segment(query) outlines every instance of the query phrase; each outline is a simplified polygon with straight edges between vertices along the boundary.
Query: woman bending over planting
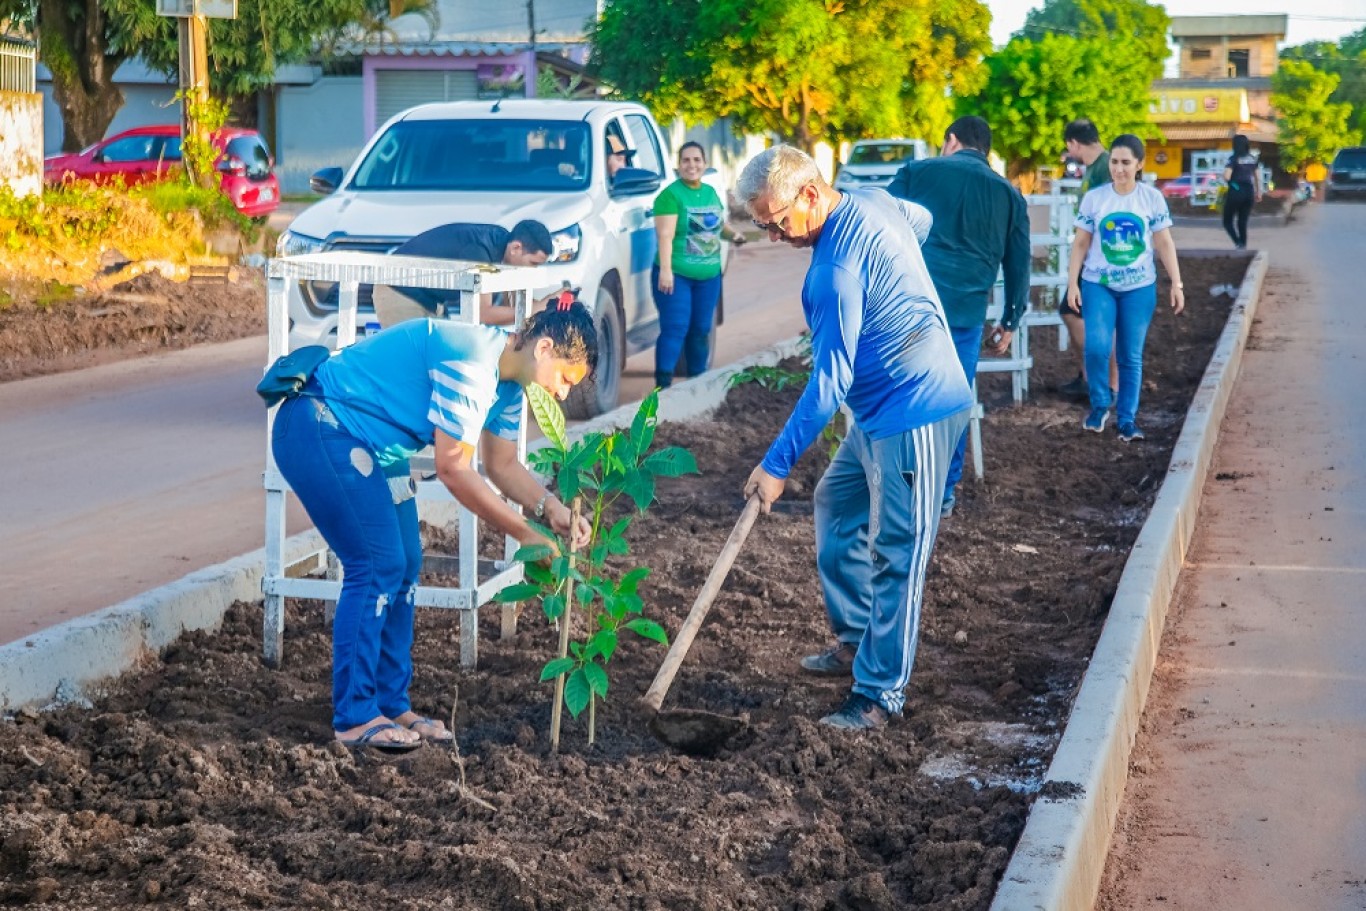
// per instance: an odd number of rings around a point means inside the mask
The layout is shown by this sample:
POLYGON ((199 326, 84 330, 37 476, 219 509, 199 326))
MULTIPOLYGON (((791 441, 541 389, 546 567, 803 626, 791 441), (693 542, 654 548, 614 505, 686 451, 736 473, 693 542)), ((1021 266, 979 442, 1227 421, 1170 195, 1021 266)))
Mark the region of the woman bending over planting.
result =
POLYGON ((433 444, 438 477, 465 508, 524 544, 551 544, 502 498, 521 504, 527 514, 579 543, 588 539, 587 520, 574 525, 570 510, 545 489, 518 459, 516 441, 525 386, 536 382, 561 400, 597 366, 596 336, 592 318, 581 303, 535 313, 520 331, 426 319, 404 322, 341 351, 318 368, 300 394, 283 402, 275 419, 272 445, 276 463, 343 567, 344 578, 333 625, 333 726, 338 742, 392 752, 414 749, 424 740, 447 744, 455 738, 443 723, 413 710, 409 701, 415 589, 422 563, 417 510, 408 457, 433 444), (486 482, 476 467, 476 450, 488 477, 486 482))

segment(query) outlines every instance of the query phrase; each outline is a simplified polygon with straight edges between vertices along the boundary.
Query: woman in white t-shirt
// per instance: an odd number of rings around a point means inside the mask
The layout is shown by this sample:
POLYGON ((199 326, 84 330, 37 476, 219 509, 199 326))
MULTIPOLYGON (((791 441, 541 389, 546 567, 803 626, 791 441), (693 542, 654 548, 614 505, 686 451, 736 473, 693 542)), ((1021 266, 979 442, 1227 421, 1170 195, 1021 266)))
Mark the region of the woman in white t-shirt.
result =
POLYGON ((1138 182, 1144 158, 1144 142, 1133 134, 1123 134, 1111 143, 1109 165, 1112 183, 1088 191, 1082 200, 1075 223, 1076 231, 1069 268, 1068 303, 1081 310, 1085 324, 1085 353, 1091 409, 1082 426, 1086 431, 1103 432, 1112 405, 1116 410, 1118 436, 1126 442, 1145 438, 1136 421, 1142 378, 1142 361, 1147 332, 1156 308, 1156 252, 1172 282, 1170 303, 1176 315, 1184 309, 1184 297, 1175 245, 1170 233, 1171 219, 1166 200, 1154 187, 1138 182), (1113 351, 1118 363, 1118 395, 1112 398, 1107 369, 1113 351))

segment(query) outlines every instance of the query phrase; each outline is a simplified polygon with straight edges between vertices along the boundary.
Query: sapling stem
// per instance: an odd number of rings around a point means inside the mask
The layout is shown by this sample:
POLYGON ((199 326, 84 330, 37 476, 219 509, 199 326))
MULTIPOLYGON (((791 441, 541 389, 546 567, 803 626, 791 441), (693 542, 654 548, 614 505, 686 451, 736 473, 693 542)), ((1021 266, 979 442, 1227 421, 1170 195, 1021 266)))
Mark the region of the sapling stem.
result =
MULTIPOLYGON (((572 518, 570 527, 568 560, 569 576, 566 582, 565 602, 560 618, 558 658, 567 657, 573 615, 572 610, 574 590, 573 573, 576 553, 574 542, 574 533, 580 516, 582 499, 576 496, 572 504, 572 518)), ((550 749, 552 753, 558 753, 566 679, 566 673, 560 673, 556 679, 554 701, 552 709, 550 749)))

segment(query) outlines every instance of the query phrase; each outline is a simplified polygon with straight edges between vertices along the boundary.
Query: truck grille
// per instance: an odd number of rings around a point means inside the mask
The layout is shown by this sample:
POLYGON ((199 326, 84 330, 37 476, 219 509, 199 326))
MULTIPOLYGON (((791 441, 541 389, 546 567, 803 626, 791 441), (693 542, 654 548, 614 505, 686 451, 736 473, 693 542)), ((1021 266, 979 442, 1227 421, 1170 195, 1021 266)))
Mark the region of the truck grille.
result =
MULTIPOLYGON (((310 281, 300 283, 300 290, 304 302, 310 310, 319 315, 337 311, 339 301, 339 285, 334 282, 310 281)), ((389 254, 408 239, 406 238, 351 237, 342 236, 325 245, 324 250, 341 250, 389 254)), ((358 287, 358 311, 363 312, 373 312, 373 289, 371 285, 363 284, 358 287)))

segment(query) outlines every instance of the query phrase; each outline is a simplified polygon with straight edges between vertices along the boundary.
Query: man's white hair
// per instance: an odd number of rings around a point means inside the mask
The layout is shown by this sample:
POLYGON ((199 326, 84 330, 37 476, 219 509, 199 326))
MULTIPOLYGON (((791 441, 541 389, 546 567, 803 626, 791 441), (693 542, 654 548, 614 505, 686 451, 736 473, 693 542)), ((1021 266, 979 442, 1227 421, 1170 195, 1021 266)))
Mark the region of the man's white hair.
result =
POLYGON ((777 145, 761 152, 746 164, 737 183, 736 194, 740 203, 747 208, 761 195, 767 191, 773 208, 781 208, 776 203, 788 204, 795 199, 801 187, 808 183, 819 182, 823 180, 815 161, 809 154, 789 145, 777 145))

